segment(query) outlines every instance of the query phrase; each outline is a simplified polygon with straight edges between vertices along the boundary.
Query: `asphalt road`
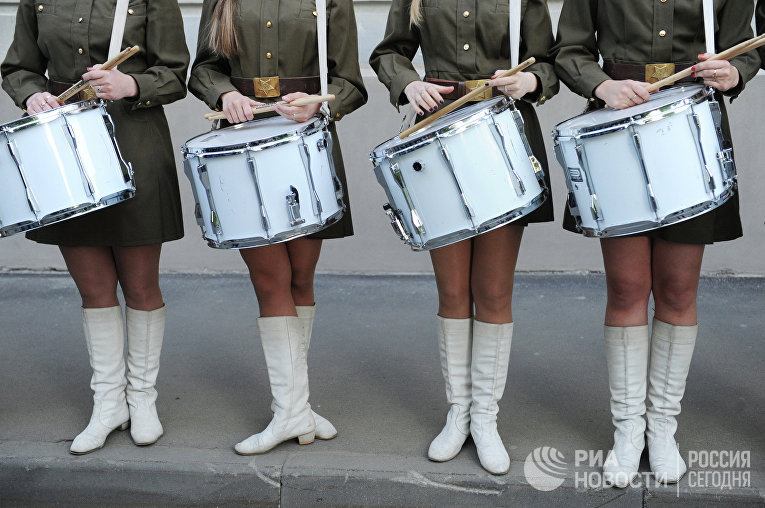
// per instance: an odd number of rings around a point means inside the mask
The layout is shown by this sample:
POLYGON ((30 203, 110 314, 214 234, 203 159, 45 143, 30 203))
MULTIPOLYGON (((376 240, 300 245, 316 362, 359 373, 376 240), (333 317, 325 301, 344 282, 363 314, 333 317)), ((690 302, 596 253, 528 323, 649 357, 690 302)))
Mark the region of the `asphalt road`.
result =
POLYGON ((677 437, 686 459, 696 454, 690 472, 678 489, 643 484, 623 491, 597 485, 598 466, 580 458, 609 448, 612 440, 602 328, 605 288, 603 275, 519 274, 515 289, 515 331, 507 387, 500 408, 498 427, 513 461, 510 474, 495 478, 482 470, 471 442, 454 461, 438 464, 426 460, 427 446, 443 425, 446 404, 437 351, 435 326, 436 290, 431 276, 318 276, 316 292, 318 308, 309 357, 312 407, 338 427, 338 438, 304 447, 290 442, 263 456, 239 457, 232 452, 233 444, 268 425, 270 393, 256 325, 257 303, 246 275, 162 275, 162 285, 169 312, 158 387, 158 408, 166 433, 154 447, 134 447, 127 431, 111 434, 104 449, 81 458, 68 455, 70 441, 88 422, 91 407, 90 374, 75 286, 65 274, 3 274, 0 282, 0 505, 233 505, 257 503, 297 506, 308 504, 388 506, 501 505, 553 505, 594 506, 609 502, 630 507, 667 503, 765 505, 765 340, 765 278, 703 277, 699 296, 700 328, 677 437), (535 448, 553 447, 562 455, 566 470, 560 487, 545 493, 532 485, 523 464, 535 448), (703 460, 713 452, 739 452, 739 467, 703 460), (714 478, 729 480, 721 489, 714 478))

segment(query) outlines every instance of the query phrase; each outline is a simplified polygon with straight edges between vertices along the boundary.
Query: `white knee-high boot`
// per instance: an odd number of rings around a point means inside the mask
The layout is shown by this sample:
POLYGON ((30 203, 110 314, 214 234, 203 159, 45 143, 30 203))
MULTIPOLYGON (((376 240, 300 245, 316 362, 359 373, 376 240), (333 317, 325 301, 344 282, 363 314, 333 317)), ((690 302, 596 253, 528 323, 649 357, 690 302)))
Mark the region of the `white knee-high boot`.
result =
MULTIPOLYGON (((316 307, 315 306, 296 306, 297 313, 298 317, 303 325, 304 330, 305 350, 307 355, 310 344, 316 307)), ((322 440, 329 440, 337 437, 337 430, 329 420, 312 411, 316 427, 315 432, 315 437, 322 440)))
POLYGON ((235 451, 243 456, 267 452, 282 442, 297 437, 300 444, 309 444, 313 442, 315 434, 315 424, 308 401, 309 391, 303 326, 298 317, 290 316, 257 318, 261 341, 267 365, 272 396, 275 405, 273 418, 265 430, 235 445, 235 451))
POLYGON ((136 445, 149 445, 154 443, 163 435, 163 428, 158 417, 155 402, 158 396, 155 386, 158 373, 166 319, 166 306, 152 311, 142 311, 126 307, 128 353, 127 360, 128 369, 126 394, 130 411, 131 427, 131 435, 136 445))
POLYGON ((470 409, 470 431, 478 452, 480 463, 491 474, 505 474, 509 471, 510 463, 509 456, 497 431, 496 421, 498 412, 498 402, 502 397, 507 379, 513 328, 513 323, 491 324, 474 320, 471 370, 472 386, 472 401, 470 409))
POLYGON ((458 454, 470 432, 470 408, 472 396, 471 381, 472 332, 473 322, 472 318, 460 319, 443 318, 437 315, 438 325, 438 341, 442 372, 445 383, 447 400, 450 405, 444 428, 431 443, 428 452, 428 459, 438 462, 444 462, 452 459, 458 454))
MULTIPOLYGON (((300 338, 304 341, 306 354, 307 355, 310 343, 315 313, 315 306, 296 306, 297 316, 302 324, 304 329, 304 335, 300 338)), ((315 438, 323 440, 331 440, 337 436, 337 431, 333 424, 312 410, 312 414, 316 425, 315 432, 315 438)), ((272 400, 271 407, 271 411, 275 413, 275 401, 272 400)))
POLYGON ((90 385, 94 393, 94 404, 91 418, 87 427, 74 439, 70 448, 70 453, 78 455, 85 454, 102 448, 108 435, 117 428, 124 430, 128 427, 130 415, 125 397, 125 387, 124 334, 122 310, 120 306, 106 308, 82 309, 83 324, 90 362, 93 372, 90 385))
POLYGON ((604 479, 606 483, 621 488, 628 486, 637 476, 640 459, 645 443, 645 408, 649 340, 647 324, 642 326, 622 327, 604 326, 608 372, 612 421, 615 427, 613 448, 609 452, 603 465, 604 479))
POLYGON ((651 354, 649 372, 647 415, 648 428, 647 433, 650 466, 657 480, 667 483, 675 483, 681 479, 688 469, 679 451, 674 437, 677 427, 676 417, 681 411, 681 400, 685 391, 686 381, 696 341, 698 326, 675 326, 654 318, 651 342, 651 354))

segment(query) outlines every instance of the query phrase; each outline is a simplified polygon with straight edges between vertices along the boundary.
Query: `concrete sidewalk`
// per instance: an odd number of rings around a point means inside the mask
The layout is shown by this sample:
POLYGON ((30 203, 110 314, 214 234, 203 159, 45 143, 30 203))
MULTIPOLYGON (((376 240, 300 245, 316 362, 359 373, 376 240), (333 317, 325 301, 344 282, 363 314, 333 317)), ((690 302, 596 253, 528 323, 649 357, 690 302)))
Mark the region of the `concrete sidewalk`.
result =
POLYGON ((313 409, 331 420, 340 431, 337 439, 301 447, 291 441, 262 456, 242 457, 233 454, 233 444, 268 425, 270 393, 255 321, 258 314, 254 295, 246 275, 164 275, 161 280, 168 307, 168 320, 160 374, 158 408, 166 433, 154 447, 134 447, 127 431, 111 434, 103 450, 79 458, 68 454, 70 441, 87 423, 91 410, 90 371, 79 316, 79 298, 68 275, 0 273, 0 507, 52 504, 64 506, 103 505, 162 506, 267 504, 287 506, 320 505, 408 506, 569 506, 718 505, 765 506, 765 340, 765 279, 702 278, 699 301, 701 326, 677 436, 691 471, 678 487, 657 487, 651 481, 623 490, 601 488, 597 455, 613 443, 601 325, 606 293, 603 275, 518 275, 515 290, 515 332, 508 383, 500 409, 498 427, 514 463, 508 475, 495 477, 482 470, 470 441, 456 459, 440 465, 426 460, 427 446, 442 426, 447 409, 435 338, 436 291, 432 277, 318 276, 317 284, 318 309, 309 358, 313 409), (526 458, 540 447, 551 447, 560 464, 536 461, 559 472, 549 476, 533 476, 535 462, 526 458))

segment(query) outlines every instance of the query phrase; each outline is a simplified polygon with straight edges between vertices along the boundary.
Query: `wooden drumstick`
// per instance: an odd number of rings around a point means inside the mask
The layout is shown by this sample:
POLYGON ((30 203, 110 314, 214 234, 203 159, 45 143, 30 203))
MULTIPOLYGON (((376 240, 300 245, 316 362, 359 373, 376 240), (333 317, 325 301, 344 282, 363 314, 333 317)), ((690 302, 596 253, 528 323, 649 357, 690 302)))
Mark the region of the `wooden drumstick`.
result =
MULTIPOLYGON (((411 127, 400 133, 398 137, 403 139, 433 122, 439 118, 455 110, 467 102, 487 91, 485 87, 478 87, 469 93, 458 99, 452 103, 411 127)), ((510 70, 506 71, 493 79, 498 79, 511 76, 521 71, 531 65, 535 63, 535 58, 531 57, 510 70)))
MULTIPOLYGON (((102 64, 99 70, 111 70, 135 54, 141 49, 136 45, 121 52, 116 55, 102 64)), ((80 80, 56 98, 61 103, 63 103, 74 95, 88 86, 89 82, 90 81, 80 80)))
MULTIPOLYGON (((706 61, 717 60, 728 60, 755 49, 761 46, 765 45, 765 34, 750 39, 728 49, 718 54, 712 56, 706 61)), ((654 92, 665 86, 673 84, 677 81, 691 75, 693 71, 690 67, 657 82, 647 88, 647 92, 654 92)))
MULTIPOLYGON (((275 106, 280 105, 301 106, 319 103, 334 100, 336 95, 330 94, 326 95, 310 95, 306 97, 302 97, 289 102, 285 101, 280 101, 275 103, 263 104, 259 106, 253 106, 251 110, 253 114, 259 114, 269 112, 274 110, 275 106)), ((206 113, 204 116, 207 120, 221 120, 227 118, 223 112, 206 113)))

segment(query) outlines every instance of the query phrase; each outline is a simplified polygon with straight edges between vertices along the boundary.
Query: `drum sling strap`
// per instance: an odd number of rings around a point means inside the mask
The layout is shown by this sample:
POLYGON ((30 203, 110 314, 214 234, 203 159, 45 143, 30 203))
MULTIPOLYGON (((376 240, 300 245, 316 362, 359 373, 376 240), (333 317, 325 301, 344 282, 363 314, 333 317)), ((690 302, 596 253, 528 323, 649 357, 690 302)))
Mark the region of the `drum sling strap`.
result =
MULTIPOLYGON (((328 94, 328 74, 327 51, 327 25, 326 0, 316 0, 317 22, 317 36, 319 63, 320 85, 320 91, 322 95, 328 94)), ((328 118, 330 114, 327 102, 322 102, 321 110, 328 118)))

